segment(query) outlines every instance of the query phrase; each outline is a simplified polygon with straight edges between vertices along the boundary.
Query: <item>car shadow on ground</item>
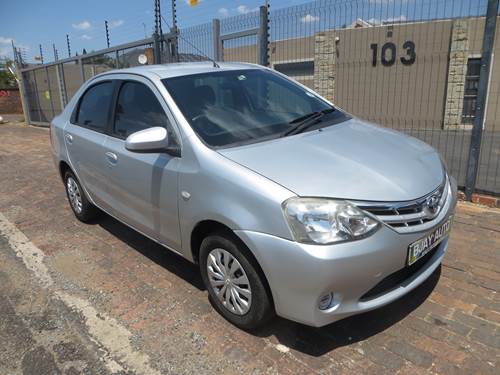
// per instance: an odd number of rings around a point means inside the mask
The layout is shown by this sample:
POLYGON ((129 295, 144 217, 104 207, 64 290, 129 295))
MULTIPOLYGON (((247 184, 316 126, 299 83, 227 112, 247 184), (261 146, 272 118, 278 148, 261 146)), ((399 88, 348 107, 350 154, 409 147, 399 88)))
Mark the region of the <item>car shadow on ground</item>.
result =
MULTIPOLYGON (((383 331, 399 322, 422 304, 432 292, 439 280, 441 273, 441 267, 438 267, 434 273, 420 286, 406 295, 390 304, 376 310, 350 317, 321 328, 314 328, 277 317, 260 329, 250 333, 259 337, 267 337, 274 336, 283 345, 308 355, 317 357, 341 347, 362 341, 383 331)), ((199 290, 205 290, 197 265, 193 264, 182 257, 166 249, 162 246, 111 217, 103 214, 95 223, 137 251, 168 271, 188 282, 199 290)))
POLYGON ((160 266, 191 284, 199 290, 205 290, 198 266, 190 262, 181 256, 167 249, 166 248, 108 215, 104 214, 91 224, 96 224, 100 226, 105 230, 160 266))

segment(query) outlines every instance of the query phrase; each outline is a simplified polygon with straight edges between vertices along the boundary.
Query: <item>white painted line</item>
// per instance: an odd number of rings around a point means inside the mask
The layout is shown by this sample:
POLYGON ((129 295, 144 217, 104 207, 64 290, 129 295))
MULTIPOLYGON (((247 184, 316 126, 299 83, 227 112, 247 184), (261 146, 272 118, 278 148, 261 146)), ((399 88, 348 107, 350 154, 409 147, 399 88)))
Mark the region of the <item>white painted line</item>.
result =
POLYGON ((69 307, 77 311, 83 315, 89 334, 96 344, 104 350, 106 354, 103 359, 108 369, 114 373, 122 371, 131 370, 139 374, 161 374, 150 366, 150 359, 148 355, 134 350, 130 341, 132 333, 115 319, 95 309, 88 300, 73 296, 62 290, 58 290, 44 262, 45 255, 43 251, 37 247, 0 212, 0 233, 5 236, 15 253, 23 262, 45 289, 50 289, 56 297, 69 307))
POLYGON ((27 237, 11 223, 6 219, 4 215, 0 212, 0 231, 7 239, 10 245, 14 250, 17 256, 22 259, 28 269, 33 272, 43 287, 46 288, 50 287, 53 283, 53 281, 46 266, 43 262, 45 255, 42 251, 29 241, 27 237))

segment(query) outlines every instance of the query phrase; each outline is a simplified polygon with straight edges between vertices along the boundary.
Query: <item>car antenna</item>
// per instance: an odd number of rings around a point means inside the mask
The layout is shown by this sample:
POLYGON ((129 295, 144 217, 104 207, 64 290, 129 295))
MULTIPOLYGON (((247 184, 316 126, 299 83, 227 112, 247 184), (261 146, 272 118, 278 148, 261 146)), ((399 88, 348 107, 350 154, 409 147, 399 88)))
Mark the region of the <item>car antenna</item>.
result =
MULTIPOLYGON (((199 53, 213 63, 213 67, 216 68, 220 68, 220 65, 215 61, 216 60, 211 58, 199 49, 193 44, 189 41, 183 37, 182 37, 180 33, 177 33, 177 36, 187 43, 199 53)), ((162 14, 161 17, 167 26, 170 28, 170 27, 168 23, 163 16, 162 14)))

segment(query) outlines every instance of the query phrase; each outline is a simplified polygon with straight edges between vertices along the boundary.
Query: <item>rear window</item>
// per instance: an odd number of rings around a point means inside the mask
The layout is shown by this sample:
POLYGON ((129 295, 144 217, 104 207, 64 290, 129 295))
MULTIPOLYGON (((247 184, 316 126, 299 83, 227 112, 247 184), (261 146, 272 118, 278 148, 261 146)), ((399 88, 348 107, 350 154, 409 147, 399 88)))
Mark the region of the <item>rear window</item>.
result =
POLYGON ((81 126, 103 133, 107 125, 113 90, 113 82, 103 82, 95 85, 88 89, 80 100, 78 111, 76 118, 76 123, 81 126))

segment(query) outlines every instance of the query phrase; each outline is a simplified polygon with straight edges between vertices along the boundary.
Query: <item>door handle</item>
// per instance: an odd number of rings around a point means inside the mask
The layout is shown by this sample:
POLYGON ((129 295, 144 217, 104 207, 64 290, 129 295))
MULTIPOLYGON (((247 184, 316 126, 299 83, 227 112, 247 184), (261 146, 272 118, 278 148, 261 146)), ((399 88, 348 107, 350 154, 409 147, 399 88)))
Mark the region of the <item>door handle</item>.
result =
POLYGON ((70 144, 72 144, 73 140, 73 136, 70 134, 65 134, 65 138, 67 143, 70 144))
POLYGON ((107 151, 105 154, 109 162, 114 165, 115 164, 117 163, 118 159, 117 155, 115 153, 107 151))

